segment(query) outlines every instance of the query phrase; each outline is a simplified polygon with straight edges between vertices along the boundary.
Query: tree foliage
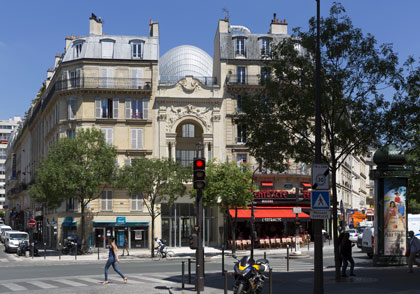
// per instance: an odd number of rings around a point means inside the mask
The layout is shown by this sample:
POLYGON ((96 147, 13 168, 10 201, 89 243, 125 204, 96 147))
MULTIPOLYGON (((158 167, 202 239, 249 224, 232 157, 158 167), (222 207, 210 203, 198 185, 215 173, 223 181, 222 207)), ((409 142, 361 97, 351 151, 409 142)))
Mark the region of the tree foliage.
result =
POLYGON ((151 255, 154 256, 153 244, 154 240, 155 219, 161 214, 160 203, 167 203, 171 206, 177 198, 185 194, 186 190, 186 183, 191 179, 191 170, 170 159, 157 159, 140 158, 131 160, 131 165, 127 165, 122 168, 119 174, 117 186, 128 190, 129 194, 133 195, 141 193, 143 197, 143 201, 147 209, 152 221, 151 232, 151 255))
POLYGON ((51 208, 60 206, 62 202, 72 198, 77 199, 81 207, 81 239, 83 244, 85 233, 85 210, 88 204, 100 196, 103 189, 111 184, 115 170, 116 151, 113 147, 106 144, 103 133, 97 129, 81 129, 76 132, 75 138, 64 138, 54 145, 49 152, 47 157, 42 160, 36 172, 36 179, 35 184, 30 187, 30 194, 33 199, 42 203, 51 208))
MULTIPOLYGON (((397 72, 398 60, 390 45, 385 44, 378 46, 374 37, 370 34, 364 35, 360 29, 354 27, 341 4, 336 3, 331 7, 329 16, 320 20, 321 64, 321 82, 322 92, 321 101, 322 153, 323 161, 329 164, 333 191, 334 220, 337 219, 337 204, 336 171, 350 154, 362 154, 367 152, 370 145, 377 144, 381 139, 385 125, 384 116, 389 106, 383 95, 382 89, 396 85, 398 77, 397 72)), ((265 166, 280 171, 287 169, 285 163, 292 158, 299 162, 309 163, 314 162, 315 144, 314 116, 315 90, 316 22, 315 18, 310 18, 308 31, 303 31, 299 28, 294 31, 294 35, 273 46, 271 59, 266 64, 272 68, 272 77, 265 84, 264 90, 258 95, 245 96, 242 109, 244 113, 236 116, 236 122, 246 125, 249 136, 247 144, 254 156, 262 158, 265 166)), ((339 276, 337 243, 335 248, 336 266, 336 275, 339 276)), ((335 239, 337 241, 337 222, 333 220, 335 239)))

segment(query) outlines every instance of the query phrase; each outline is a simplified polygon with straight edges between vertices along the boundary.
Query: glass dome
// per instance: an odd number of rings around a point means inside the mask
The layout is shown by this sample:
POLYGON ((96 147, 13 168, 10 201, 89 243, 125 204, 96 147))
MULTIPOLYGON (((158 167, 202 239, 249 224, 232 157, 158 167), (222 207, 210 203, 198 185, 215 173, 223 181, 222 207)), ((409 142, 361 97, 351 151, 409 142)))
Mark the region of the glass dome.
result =
POLYGON ((180 79, 188 75, 193 76, 199 79, 206 77, 212 77, 213 65, 212 57, 204 51, 197 47, 189 45, 184 45, 173 48, 167 52, 160 58, 159 63, 160 82, 176 82, 180 79))

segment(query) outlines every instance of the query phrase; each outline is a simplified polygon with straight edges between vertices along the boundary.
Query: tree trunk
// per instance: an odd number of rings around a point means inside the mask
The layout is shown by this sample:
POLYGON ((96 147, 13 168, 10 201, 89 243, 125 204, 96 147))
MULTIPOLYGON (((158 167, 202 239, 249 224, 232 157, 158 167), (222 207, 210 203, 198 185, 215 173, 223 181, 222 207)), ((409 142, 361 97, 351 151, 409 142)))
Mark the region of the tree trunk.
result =
POLYGON ((232 238, 232 254, 236 253, 236 235, 237 221, 237 217, 238 209, 239 208, 235 207, 235 215, 233 223, 232 238))
POLYGON ((333 206, 333 227, 334 249, 335 271, 335 276, 337 280, 339 280, 341 276, 340 271, 340 262, 339 249, 338 238, 337 217, 337 192, 336 177, 337 167, 336 169, 337 164, 334 158, 332 161, 332 167, 331 174, 332 178, 333 206))
POLYGON ((156 215, 155 217, 154 205, 152 203, 151 206, 151 224, 151 240, 150 244, 151 248, 151 256, 153 259, 154 255, 154 237, 155 219, 156 215))
POLYGON ((85 205, 84 201, 81 201, 81 244, 82 246, 80 247, 84 248, 85 238, 85 205))

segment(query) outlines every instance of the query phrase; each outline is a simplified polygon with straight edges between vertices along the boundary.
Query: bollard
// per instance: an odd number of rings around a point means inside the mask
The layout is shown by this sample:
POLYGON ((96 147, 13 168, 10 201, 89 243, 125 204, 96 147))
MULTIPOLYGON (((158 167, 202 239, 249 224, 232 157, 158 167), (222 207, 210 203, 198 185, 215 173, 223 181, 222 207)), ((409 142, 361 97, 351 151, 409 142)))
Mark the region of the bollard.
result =
POLYGON ((46 243, 44 243, 44 261, 46 258, 46 243))
POLYGON ((222 246, 222 275, 226 274, 225 273, 224 260, 224 246, 222 246))
POLYGON ((287 272, 289 272, 289 245, 287 245, 287 272))
POLYGON ((191 284, 191 258, 188 258, 188 283, 191 284))
POLYGON ((227 279, 228 275, 226 270, 223 271, 224 279, 224 294, 228 294, 228 283, 227 279))
POLYGON ((269 294, 270 294, 274 293, 272 291, 273 286, 272 288, 273 280, 272 273, 272 269, 270 266, 269 273, 269 294))
POLYGON ((34 244, 32 241, 31 245, 31 249, 32 259, 34 258, 34 244))
POLYGON ((266 259, 266 252, 264 250, 264 259, 266 259))
POLYGON ((59 251, 58 249, 59 253, 59 260, 61 260, 61 243, 59 243, 59 251))
POLYGON ((99 250, 99 246, 98 249, 98 261, 100 259, 99 250))
POLYGON ((77 260, 77 244, 75 247, 75 260, 77 260))
POLYGON ((182 289, 185 289, 185 282, 184 278, 185 270, 185 261, 182 261, 182 278, 181 276, 182 280, 182 289))

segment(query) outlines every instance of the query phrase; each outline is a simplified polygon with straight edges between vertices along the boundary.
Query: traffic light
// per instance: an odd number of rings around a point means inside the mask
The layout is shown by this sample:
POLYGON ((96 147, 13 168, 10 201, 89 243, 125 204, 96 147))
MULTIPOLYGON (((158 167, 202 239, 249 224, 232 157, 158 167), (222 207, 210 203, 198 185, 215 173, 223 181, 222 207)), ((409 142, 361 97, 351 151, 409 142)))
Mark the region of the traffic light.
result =
POLYGON ((194 189, 204 189, 205 187, 205 159, 203 158, 195 158, 193 164, 193 185, 194 189))
POLYGON ((189 238, 189 247, 192 249, 197 249, 198 247, 198 235, 196 233, 192 233, 189 238))

